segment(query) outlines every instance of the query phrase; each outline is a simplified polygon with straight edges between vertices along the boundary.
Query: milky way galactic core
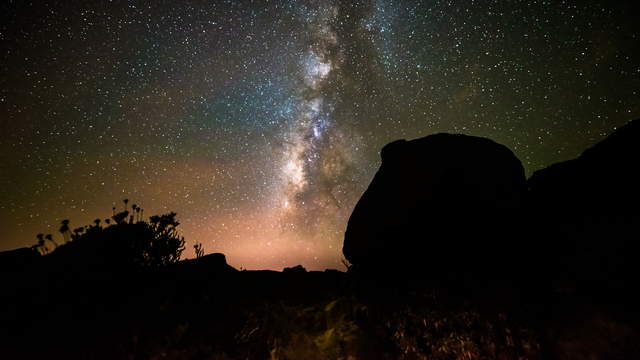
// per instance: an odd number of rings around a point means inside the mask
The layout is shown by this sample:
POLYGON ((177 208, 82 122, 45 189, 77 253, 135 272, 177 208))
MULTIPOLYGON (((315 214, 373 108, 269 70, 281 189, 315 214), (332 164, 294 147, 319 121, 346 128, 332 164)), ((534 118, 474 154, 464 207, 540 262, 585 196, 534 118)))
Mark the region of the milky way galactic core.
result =
POLYGON ((640 63, 633 5, 599 1, 311 1, 155 1, 33 2, 8 0, 1 3, 0 160, 0 250, 32 245, 37 233, 58 233, 60 220, 70 218, 72 229, 110 216, 112 206, 121 207, 123 198, 144 207, 146 216, 176 210, 188 246, 187 257, 194 242, 202 242, 206 252, 223 252, 234 267, 279 269, 300 264, 310 269, 341 268, 341 246, 348 216, 380 164, 379 150, 387 143, 400 138, 412 139, 439 132, 453 132, 488 137, 513 149, 529 173, 555 162, 572 158, 630 120, 640 117, 640 63))

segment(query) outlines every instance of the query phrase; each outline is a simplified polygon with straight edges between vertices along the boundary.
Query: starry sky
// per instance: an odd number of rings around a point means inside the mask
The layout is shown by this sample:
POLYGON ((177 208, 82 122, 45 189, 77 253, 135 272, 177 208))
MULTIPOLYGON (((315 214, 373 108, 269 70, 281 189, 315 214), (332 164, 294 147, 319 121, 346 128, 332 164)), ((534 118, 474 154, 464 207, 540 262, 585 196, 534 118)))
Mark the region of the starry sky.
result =
POLYGON ((522 161, 528 174, 552 163, 574 157, 628 121, 640 117, 640 65, 639 32, 631 2, 587 1, 443 1, 339 0, 187 1, 49 1, 3 0, 0 5, 0 223, 0 250, 32 245, 38 232, 56 234, 61 219, 70 219, 72 228, 111 216, 111 206, 121 207, 124 197, 144 208, 146 216, 176 210, 187 245, 186 257, 193 256, 192 244, 202 242, 207 253, 224 252, 232 265, 249 269, 276 269, 301 264, 309 269, 340 268, 343 233, 350 212, 378 168, 380 147, 399 138, 411 139, 443 131, 489 137, 511 148, 522 161))

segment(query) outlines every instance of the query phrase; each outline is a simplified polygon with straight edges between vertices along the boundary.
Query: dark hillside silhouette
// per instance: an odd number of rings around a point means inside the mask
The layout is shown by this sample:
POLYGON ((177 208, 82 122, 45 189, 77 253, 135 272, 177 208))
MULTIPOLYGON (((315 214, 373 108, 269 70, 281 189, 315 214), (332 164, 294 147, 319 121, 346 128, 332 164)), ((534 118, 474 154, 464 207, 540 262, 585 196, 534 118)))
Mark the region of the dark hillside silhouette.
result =
POLYGON ((605 139, 587 150, 579 158, 555 164, 534 173, 528 181, 530 221, 538 226, 532 227, 533 235, 543 247, 550 250, 545 257, 553 278, 566 286, 588 292, 594 296, 609 296, 614 292, 623 291, 629 296, 634 292, 640 272, 637 265, 640 248, 640 169, 637 164, 640 157, 640 120, 635 120, 618 129, 605 139))
POLYGON ((23 271, 34 265, 40 258, 40 253, 34 248, 20 248, 10 251, 0 252, 0 272, 18 272, 23 271))
POLYGON ((554 164, 544 169, 535 172, 528 181, 532 207, 558 213, 567 211, 571 213, 612 214, 640 213, 640 168, 637 163, 640 158, 640 120, 635 120, 618 129, 601 142, 584 151, 582 155, 575 159, 554 164))

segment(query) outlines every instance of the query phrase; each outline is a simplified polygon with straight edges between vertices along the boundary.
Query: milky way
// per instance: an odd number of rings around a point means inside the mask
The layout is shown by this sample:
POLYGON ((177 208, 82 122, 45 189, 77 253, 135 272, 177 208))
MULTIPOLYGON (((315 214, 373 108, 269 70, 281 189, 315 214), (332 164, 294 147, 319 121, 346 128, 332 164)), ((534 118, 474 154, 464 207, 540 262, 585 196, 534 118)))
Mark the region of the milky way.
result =
POLYGON ((633 5, 606 2, 528 1, 313 1, 196 1, 30 2, 8 0, 0 5, 1 70, 0 85, 0 228, 0 250, 31 245, 39 232, 58 234, 60 220, 70 218, 72 227, 110 216, 111 208, 125 198, 143 206, 146 214, 176 211, 189 246, 202 241, 207 252, 224 252, 234 267, 279 269, 300 263, 310 269, 341 268, 341 242, 348 216, 379 165, 379 149, 397 138, 414 138, 444 131, 489 137, 514 149, 529 174, 551 163, 571 158, 627 121, 640 117, 640 64, 633 5))
POLYGON ((338 53, 338 38, 333 28, 339 14, 338 8, 330 2, 321 2, 311 11, 313 15, 307 19, 307 33, 310 39, 307 50, 303 53, 301 65, 300 97, 295 115, 288 131, 284 134, 285 144, 282 167, 283 177, 283 193, 281 197, 284 225, 294 230, 318 234, 319 226, 333 218, 340 210, 344 189, 340 188, 347 173, 354 164, 353 144, 345 138, 354 139, 356 134, 345 134, 332 116, 336 108, 331 98, 339 95, 336 83, 344 81, 344 76, 341 72, 338 53))

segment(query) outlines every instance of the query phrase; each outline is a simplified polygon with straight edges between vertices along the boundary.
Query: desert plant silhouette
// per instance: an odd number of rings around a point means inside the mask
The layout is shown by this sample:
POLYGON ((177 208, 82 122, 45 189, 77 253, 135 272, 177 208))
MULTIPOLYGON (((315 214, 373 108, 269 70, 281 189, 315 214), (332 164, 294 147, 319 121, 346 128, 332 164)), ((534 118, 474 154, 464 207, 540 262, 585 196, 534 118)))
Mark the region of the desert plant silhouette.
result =
POLYGON ((192 247, 194 247, 196 258, 200 258, 204 256, 204 249, 202 243, 197 243, 192 247))
POLYGON ((37 235, 38 240, 37 244, 35 244, 32 248, 38 251, 43 255, 47 254, 49 252, 49 248, 46 245, 46 241, 53 243, 55 247, 57 247, 57 243, 53 240, 52 234, 48 234, 43 237, 41 233, 37 235))
POLYGON ((140 206, 134 205, 132 210, 137 216, 131 215, 127 208, 128 198, 123 201, 126 209, 119 213, 114 212, 111 220, 106 218, 104 227, 101 219, 94 220, 93 224, 77 228, 71 232, 69 226, 69 220, 63 220, 60 230, 66 242, 61 245, 56 244, 51 235, 37 234, 38 241, 32 248, 44 255, 49 253, 46 240, 53 243, 55 247, 51 254, 58 258, 67 259, 71 261, 82 258, 87 262, 99 263, 109 267, 114 267, 124 269, 132 267, 150 269, 158 269, 178 261, 184 249, 184 238, 179 235, 177 228, 179 224, 175 212, 153 216, 147 222, 142 219, 142 211, 140 206))
POLYGON ((45 246, 45 241, 44 234, 40 233, 36 235, 37 240, 38 239, 37 243, 30 248, 38 252, 43 255, 47 253, 48 251, 45 246))
MULTIPOLYGON (((65 242, 70 240, 70 230, 69 226, 70 220, 66 219, 64 220, 62 220, 60 230, 59 228, 59 232, 63 235, 63 238, 65 242)), ((56 246, 57 248, 57 243, 56 246)))

